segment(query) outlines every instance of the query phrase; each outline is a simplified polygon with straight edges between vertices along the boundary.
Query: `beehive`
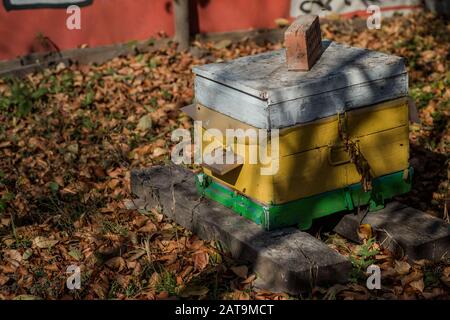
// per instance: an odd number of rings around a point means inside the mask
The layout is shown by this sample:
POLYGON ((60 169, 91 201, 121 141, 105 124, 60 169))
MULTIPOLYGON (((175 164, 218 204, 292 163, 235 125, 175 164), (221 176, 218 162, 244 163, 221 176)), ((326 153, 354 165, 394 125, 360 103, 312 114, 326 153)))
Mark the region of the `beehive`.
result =
MULTIPOLYGON (((408 115, 408 77, 403 58, 348 46, 328 41, 322 41, 323 54, 315 65, 307 72, 287 70, 285 49, 237 59, 230 62, 210 64, 194 68, 196 103, 185 111, 196 120, 201 120, 205 129, 216 128, 225 134, 225 129, 262 129, 269 132, 279 128, 279 170, 274 175, 261 175, 261 168, 265 165, 248 163, 248 154, 253 142, 248 139, 239 147, 239 142, 231 144, 232 151, 244 158, 243 164, 215 170, 214 166, 205 165, 203 174, 198 175, 197 184, 200 193, 231 208, 238 213, 269 229, 297 224, 302 229, 309 229, 313 219, 368 203, 372 209, 383 206, 384 201, 396 195, 409 191, 412 172, 409 168, 408 115), (370 180, 372 188, 363 188, 362 181, 370 180), (357 150, 357 157, 351 151, 357 150)), ((213 140, 203 139, 204 149, 213 140)), ((214 141, 225 148, 225 141, 214 141)))

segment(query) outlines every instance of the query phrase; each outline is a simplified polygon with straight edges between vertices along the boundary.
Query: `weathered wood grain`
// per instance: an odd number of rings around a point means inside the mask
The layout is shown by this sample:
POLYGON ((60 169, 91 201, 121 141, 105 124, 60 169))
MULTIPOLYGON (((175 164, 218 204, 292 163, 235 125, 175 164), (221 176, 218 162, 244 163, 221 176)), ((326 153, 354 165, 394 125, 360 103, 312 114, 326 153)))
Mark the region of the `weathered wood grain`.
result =
POLYGON ((239 58, 226 63, 215 63, 199 66, 192 69, 195 74, 223 84, 251 95, 265 99, 271 104, 306 96, 334 90, 348 86, 391 77, 407 73, 403 58, 379 52, 353 47, 325 40, 321 43, 325 50, 320 59, 311 71, 305 72, 288 72, 286 62, 285 49, 239 58))
POLYGON ((96 63, 100 64, 115 57, 122 56, 139 52, 151 52, 168 45, 169 39, 156 39, 151 45, 149 41, 142 41, 130 44, 117 44, 105 46, 101 46, 92 48, 80 48, 67 50, 59 52, 43 53, 34 53, 15 59, 4 61, 0 61, 0 76, 4 76, 11 75, 20 77, 30 73, 43 70, 62 62, 69 66, 71 63, 84 64, 96 63))
POLYGON ((288 71, 284 49, 236 59, 227 63, 216 63, 196 67, 192 70, 196 73, 195 87, 196 98, 199 103, 250 125, 260 128, 281 128, 318 119, 341 112, 406 96, 408 92, 408 77, 403 58, 363 49, 351 47, 323 40, 322 45, 325 50, 321 57, 309 72, 288 71))
POLYGON ((407 76, 403 75, 359 84, 320 94, 307 96, 274 104, 269 104, 264 100, 199 76, 195 80, 195 94, 197 102, 207 107, 254 127, 265 129, 284 128, 313 121, 355 109, 372 105, 406 96, 408 92, 407 76))

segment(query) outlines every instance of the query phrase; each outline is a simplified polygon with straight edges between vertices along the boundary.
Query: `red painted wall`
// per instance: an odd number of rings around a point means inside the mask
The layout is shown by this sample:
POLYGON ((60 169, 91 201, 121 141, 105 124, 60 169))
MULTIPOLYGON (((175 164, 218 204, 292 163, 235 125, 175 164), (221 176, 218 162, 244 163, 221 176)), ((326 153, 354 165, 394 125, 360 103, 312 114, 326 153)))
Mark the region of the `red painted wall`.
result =
POLYGON ((9 11, 7 12, 0 3, 0 60, 9 59, 35 51, 41 51, 39 43, 36 39, 37 34, 41 33, 51 39, 61 50, 78 47, 83 44, 87 44, 92 47, 136 40, 145 40, 161 31, 173 34, 172 14, 166 10, 166 4, 171 1, 161 0, 94 0, 93 5, 81 8, 81 30, 67 30, 66 25, 66 20, 69 16, 64 9, 36 9, 9 11))
MULTIPOLYGON (((174 33, 172 0, 93 0, 93 4, 81 8, 81 30, 67 30, 66 21, 69 16, 64 9, 34 9, 6 11, 1 0, 0 1, 0 60, 10 59, 34 52, 46 51, 37 38, 38 33, 48 38, 61 50, 65 50, 78 47, 84 44, 93 47, 118 43, 124 43, 134 40, 145 40, 155 36, 161 31, 170 36, 174 33)), ((275 18, 289 18, 291 0, 190 0, 192 5, 192 32, 222 32, 255 28, 275 28, 275 18)), ((387 7, 388 1, 382 3, 387 7)), ((367 14, 363 10, 360 14, 367 14)))
MULTIPOLYGON (((38 33, 48 38, 61 50, 75 48, 85 44, 90 47, 148 39, 162 31, 169 35, 173 35, 174 30, 171 0, 95 0, 92 5, 81 8, 81 30, 67 30, 66 25, 66 20, 69 16, 64 9, 33 9, 6 11, 0 1, 0 60, 10 59, 34 52, 45 51, 37 37, 38 33)), ((290 0, 197 0, 197 9, 194 13, 193 30, 203 32, 221 32, 253 28, 266 28, 275 26, 274 21, 277 17, 289 17, 289 10, 290 0)))
POLYGON ((276 28, 275 19, 280 18, 289 18, 290 0, 211 0, 206 6, 202 6, 200 0, 197 8, 200 32, 222 32, 236 30, 242 30, 252 28, 276 28))

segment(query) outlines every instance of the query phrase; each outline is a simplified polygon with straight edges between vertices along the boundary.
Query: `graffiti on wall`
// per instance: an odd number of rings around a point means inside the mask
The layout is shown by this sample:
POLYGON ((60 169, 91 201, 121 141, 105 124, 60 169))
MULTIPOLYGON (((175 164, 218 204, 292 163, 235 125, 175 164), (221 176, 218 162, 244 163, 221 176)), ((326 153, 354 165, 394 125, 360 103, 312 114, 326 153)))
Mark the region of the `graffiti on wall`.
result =
POLYGON ((6 10, 17 10, 26 9, 47 8, 66 8, 71 5, 85 6, 92 4, 93 0, 3 0, 3 3, 6 10))
POLYGON ((348 15, 357 14, 362 11, 364 11, 371 5, 378 5, 385 14, 385 15, 389 15, 395 12, 405 12, 416 9, 421 5, 421 0, 344 0, 291 0, 291 4, 290 13, 291 17, 296 17, 302 14, 316 14, 321 16, 333 13, 348 15))

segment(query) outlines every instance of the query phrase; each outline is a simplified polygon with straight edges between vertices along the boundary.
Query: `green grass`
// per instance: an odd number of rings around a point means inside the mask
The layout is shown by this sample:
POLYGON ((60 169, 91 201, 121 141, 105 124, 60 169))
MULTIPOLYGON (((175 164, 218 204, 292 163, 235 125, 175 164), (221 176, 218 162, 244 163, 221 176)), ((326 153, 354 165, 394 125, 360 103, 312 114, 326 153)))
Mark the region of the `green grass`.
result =
POLYGON ((70 194, 60 195, 56 187, 56 183, 49 185, 52 190, 52 195, 40 197, 35 200, 37 217, 38 216, 42 221, 50 216, 56 217, 54 219, 55 226, 62 231, 67 231, 70 235, 75 229, 74 222, 84 216, 88 217, 98 212, 98 208, 104 206, 104 199, 93 197, 86 201, 83 198, 83 194, 70 194))
POLYGON ((357 252, 349 257, 353 267, 350 277, 352 282, 357 282, 364 281, 366 277, 365 275, 367 268, 371 265, 375 263, 374 257, 379 253, 379 249, 371 249, 372 245, 376 242, 376 238, 371 238, 364 244, 360 245, 357 252))
POLYGON ((158 293, 162 292, 164 291, 169 293, 169 295, 176 295, 177 291, 176 293, 177 284, 175 275, 172 273, 167 271, 163 271, 163 272, 159 274, 159 278, 157 283, 156 284, 155 288, 158 293))
POLYGON ((120 292, 121 294, 122 289, 120 285, 117 281, 113 281, 109 290, 107 297, 109 299, 115 299, 120 292))
POLYGON ((413 98, 417 105, 418 109, 421 109, 427 106, 430 101, 434 98, 434 94, 430 92, 428 93, 423 91, 423 89, 418 87, 415 87, 410 90, 411 97, 413 98))
MULTIPOLYGON (((0 214, 1 214, 5 211, 8 204, 8 203, 14 199, 14 194, 8 192, 4 194, 3 194, 0 199, 0 214)), ((0 184, 1 186, 1 181, 0 184)))
POLYGON ((127 228, 119 224, 119 223, 107 220, 104 220, 102 223, 102 232, 106 234, 107 233, 111 233, 116 234, 122 236, 126 236, 128 235, 128 231, 127 228))
POLYGON ((443 266, 439 264, 435 265, 426 266, 424 269, 424 283, 425 287, 434 287, 439 286, 441 275, 442 277, 443 266))
POLYGON ((36 108, 45 100, 48 90, 46 87, 41 87, 35 88, 33 84, 30 81, 16 78, 6 78, 5 81, 10 90, 10 95, 2 95, 0 98, 0 111, 6 114, 10 114, 21 117, 25 116, 32 112, 36 108))
POLYGON ((141 287, 133 280, 132 279, 126 287, 122 287, 119 282, 115 281, 113 281, 110 287, 109 291, 107 295, 107 299, 115 299, 120 295, 124 295, 128 298, 132 298, 139 294, 140 290, 141 292, 141 287))

